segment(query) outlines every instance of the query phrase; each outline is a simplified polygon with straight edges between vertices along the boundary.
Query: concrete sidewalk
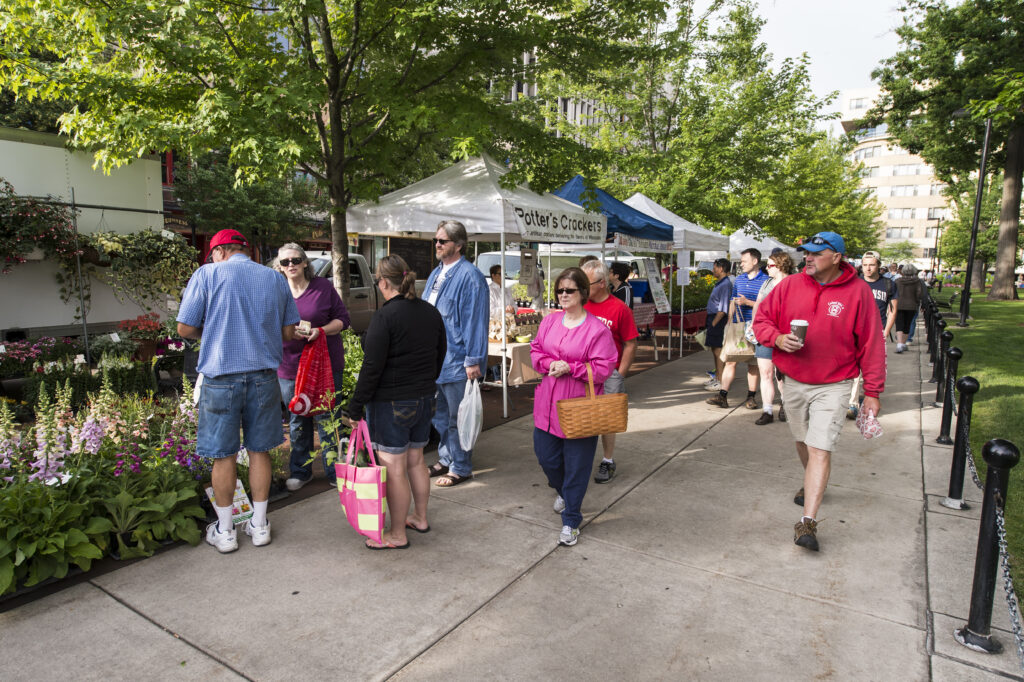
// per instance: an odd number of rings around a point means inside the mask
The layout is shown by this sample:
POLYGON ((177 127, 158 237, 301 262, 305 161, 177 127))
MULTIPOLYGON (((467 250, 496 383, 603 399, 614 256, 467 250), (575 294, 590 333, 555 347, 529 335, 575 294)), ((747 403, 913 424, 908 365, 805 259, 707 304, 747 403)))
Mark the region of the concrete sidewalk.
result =
MULTIPOLYGON (((963 513, 937 505, 945 495, 951 449, 934 445, 939 411, 929 406, 934 390, 920 345, 909 352, 891 356, 882 417, 885 436, 865 442, 848 421, 834 459, 831 481, 820 516, 820 554, 794 546, 791 532, 801 513, 791 500, 803 477, 786 424, 755 426, 756 412, 707 406, 701 384, 710 356, 700 353, 630 378, 630 429, 617 440, 618 475, 609 485, 591 485, 584 504, 585 524, 577 547, 556 547, 560 519, 551 509, 553 498, 532 452, 532 418, 521 418, 483 433, 475 453, 475 481, 448 490, 432 489, 429 534, 411 534, 408 551, 369 552, 343 521, 336 493, 324 493, 272 513, 274 543, 257 549, 242 534, 238 553, 222 556, 206 545, 177 548, 0 615, 4 680, 93 679, 529 679, 694 679, 979 680, 1019 675, 1003 595, 996 593, 994 628, 1009 653, 984 657, 955 644, 951 630, 966 623, 980 503, 963 513)), ((744 388, 737 383, 730 401, 739 405, 744 388)), ((978 502, 979 492, 967 482, 967 500, 978 502)))

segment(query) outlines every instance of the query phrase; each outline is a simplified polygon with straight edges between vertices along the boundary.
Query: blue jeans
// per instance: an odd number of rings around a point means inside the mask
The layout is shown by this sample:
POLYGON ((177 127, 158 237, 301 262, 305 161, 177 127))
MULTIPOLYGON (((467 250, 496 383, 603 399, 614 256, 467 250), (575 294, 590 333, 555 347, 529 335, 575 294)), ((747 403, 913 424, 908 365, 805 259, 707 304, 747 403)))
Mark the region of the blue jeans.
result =
POLYGON ((581 507, 591 476, 598 438, 597 436, 577 439, 563 439, 535 427, 534 432, 534 448, 537 459, 547 477, 549 486, 565 500, 565 508, 561 514, 563 524, 577 529, 582 523, 581 507))
POLYGON ((436 409, 432 422, 440 437, 438 449, 439 463, 450 468, 450 472, 458 476, 470 476, 472 472, 471 456, 473 452, 463 450, 460 443, 457 426, 458 410, 465 391, 466 379, 450 383, 437 383, 437 400, 436 409))
POLYGON ((435 410, 436 398, 433 394, 418 399, 385 401, 372 401, 366 405, 367 420, 372 440, 376 450, 391 454, 403 454, 411 448, 423 448, 429 441, 431 421, 435 410))
MULTIPOLYGON (((327 412, 306 416, 299 416, 289 411, 289 425, 291 450, 290 461, 290 477, 305 481, 313 477, 311 455, 314 445, 314 433, 313 426, 315 422, 320 436, 322 458, 327 480, 333 484, 337 481, 334 467, 326 462, 326 452, 331 451, 338 451, 334 432, 327 433, 323 422, 331 415, 327 412)), ((295 386, 295 379, 278 379, 280 395, 286 406, 294 396, 295 386)), ((336 390, 340 390, 342 379, 342 372, 332 372, 336 390)), ((340 405, 335 406, 335 415, 340 418, 340 405)), ((336 461, 344 454, 340 453, 336 461)))
POLYGON ((279 400, 275 370, 264 370, 223 375, 218 377, 204 377, 198 406, 197 441, 197 455, 213 459, 235 456, 240 449, 240 428, 244 436, 245 449, 255 452, 266 452, 284 442, 279 419, 279 400))
POLYGON ((916 323, 920 309, 916 309, 910 324, 910 327, 908 335, 908 342, 912 342, 913 340, 916 328, 916 323))

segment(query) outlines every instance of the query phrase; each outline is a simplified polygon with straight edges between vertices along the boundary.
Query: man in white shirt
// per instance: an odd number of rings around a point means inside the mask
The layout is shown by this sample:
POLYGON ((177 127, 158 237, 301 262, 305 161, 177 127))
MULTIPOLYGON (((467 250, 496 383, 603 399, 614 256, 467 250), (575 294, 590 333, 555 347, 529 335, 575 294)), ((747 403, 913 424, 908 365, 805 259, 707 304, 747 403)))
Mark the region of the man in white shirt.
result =
POLYGON ((503 287, 501 267, 499 264, 495 264, 489 269, 490 279, 489 285, 490 299, 490 320, 499 319, 503 313, 515 313, 514 300, 511 287, 503 287))

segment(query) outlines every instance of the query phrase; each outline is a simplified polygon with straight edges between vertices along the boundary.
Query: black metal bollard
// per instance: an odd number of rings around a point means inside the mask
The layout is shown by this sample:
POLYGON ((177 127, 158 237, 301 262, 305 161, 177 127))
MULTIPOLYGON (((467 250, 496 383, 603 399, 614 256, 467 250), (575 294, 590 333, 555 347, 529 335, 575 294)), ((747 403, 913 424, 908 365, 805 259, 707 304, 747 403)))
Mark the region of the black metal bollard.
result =
POLYGON ((945 332, 947 324, 944 319, 939 319, 936 324, 936 334, 933 342, 933 346, 931 354, 931 364, 933 368, 932 377, 929 379, 929 383, 938 383, 942 375, 941 359, 941 337, 945 332))
POLYGON ((940 429, 940 435, 936 438, 937 443, 946 445, 954 443, 950 436, 950 428, 953 409, 953 391, 949 390, 951 382, 955 381, 959 362, 962 356, 962 350, 956 347, 952 347, 947 352, 946 377, 943 384, 945 390, 942 405, 942 413, 940 429))
POLYGON ((945 385, 945 359, 953 337, 953 333, 949 331, 943 331, 940 337, 939 349, 936 355, 935 370, 934 375, 936 378, 936 392, 933 406, 937 407, 941 407, 945 385))
POLYGON ((929 352, 931 355, 934 342, 935 332, 935 328, 937 308, 933 300, 929 297, 925 304, 926 341, 929 352))
POLYGON ((991 619, 999 555, 996 511, 1004 509, 1008 485, 1010 469, 1019 462, 1020 452, 1013 443, 1000 439, 992 439, 983 446, 983 457, 989 467, 986 477, 968 622, 966 626, 954 631, 954 637, 961 644, 973 650, 985 653, 1000 653, 1004 647, 991 636, 991 619))
POLYGON ((951 509, 964 510, 971 508, 963 499, 963 491, 966 468, 966 460, 969 442, 972 410, 973 406, 973 397, 980 389, 979 383, 974 377, 966 376, 957 380, 957 387, 960 397, 957 415, 956 436, 953 450, 948 495, 940 504, 951 509))

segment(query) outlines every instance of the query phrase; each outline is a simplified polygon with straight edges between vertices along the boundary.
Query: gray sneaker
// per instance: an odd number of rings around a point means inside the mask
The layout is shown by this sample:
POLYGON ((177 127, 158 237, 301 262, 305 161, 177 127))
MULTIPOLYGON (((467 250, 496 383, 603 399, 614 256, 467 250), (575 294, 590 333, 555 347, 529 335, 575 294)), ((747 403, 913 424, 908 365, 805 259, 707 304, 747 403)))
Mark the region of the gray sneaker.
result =
POLYGON ((565 546, 572 546, 578 543, 579 529, 564 525, 561 530, 559 537, 559 544, 565 546))
POLYGON ((553 505, 553 509, 555 513, 561 513, 565 508, 565 500, 559 495, 557 495, 553 505))
POLYGON ((614 462, 607 462, 602 460, 599 466, 598 471, 595 475, 594 479, 595 483, 602 484, 609 482, 615 475, 616 471, 616 466, 614 462))

